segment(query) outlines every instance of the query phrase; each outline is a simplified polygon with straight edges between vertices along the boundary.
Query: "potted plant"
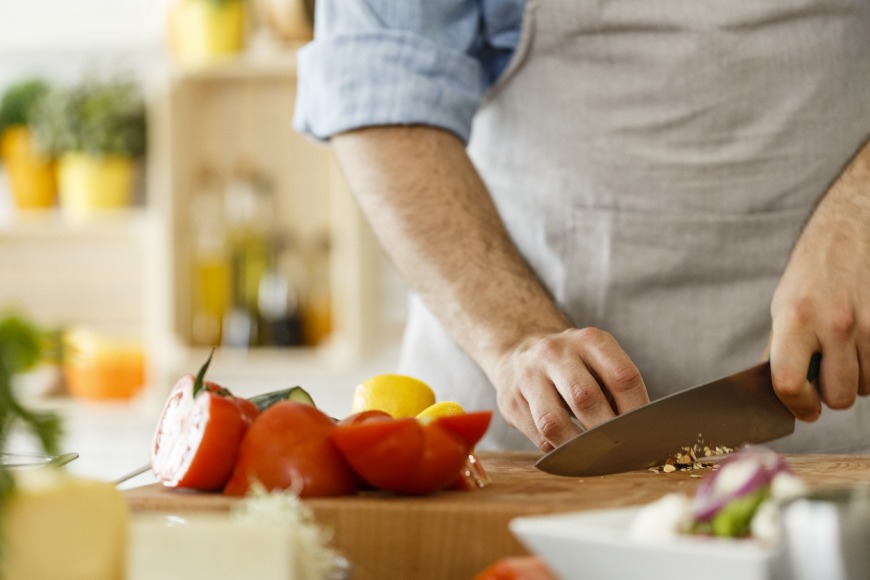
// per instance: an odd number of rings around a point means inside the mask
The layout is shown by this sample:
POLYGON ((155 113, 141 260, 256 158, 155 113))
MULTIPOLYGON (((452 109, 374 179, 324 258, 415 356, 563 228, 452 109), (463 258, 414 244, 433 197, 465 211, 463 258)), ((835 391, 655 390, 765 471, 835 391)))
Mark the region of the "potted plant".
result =
POLYGON ((244 46, 245 18, 245 0, 174 0, 168 10, 168 31, 170 50, 181 64, 192 66, 204 65, 227 56, 241 52, 244 46))
POLYGON ((136 160, 144 154, 146 146, 146 119, 144 102, 139 84, 132 79, 117 77, 101 79, 96 77, 88 77, 73 87, 52 89, 42 100, 34 113, 33 128, 37 145, 58 157, 58 183, 61 207, 67 215, 73 217, 89 215, 95 211, 118 208, 129 205, 132 199, 135 178, 136 160))
POLYGON ((32 117, 37 105, 49 90, 48 84, 40 79, 33 78, 20 81, 12 85, 4 92, 0 105, 0 153, 6 166, 10 187, 16 207, 22 209, 47 208, 54 204, 56 196, 56 184, 54 163, 50 157, 37 151, 33 145, 32 133, 30 127, 32 117))

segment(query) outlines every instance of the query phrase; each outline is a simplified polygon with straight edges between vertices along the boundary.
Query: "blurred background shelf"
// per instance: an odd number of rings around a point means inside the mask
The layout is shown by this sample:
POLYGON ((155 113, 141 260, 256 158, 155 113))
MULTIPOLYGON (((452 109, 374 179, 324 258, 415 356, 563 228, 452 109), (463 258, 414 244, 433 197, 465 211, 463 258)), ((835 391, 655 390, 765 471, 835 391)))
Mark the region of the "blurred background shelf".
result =
POLYGON ((133 207, 78 220, 69 220, 56 208, 41 210, 31 210, 13 213, 0 221, 0 239, 11 240, 46 239, 62 242, 78 238, 129 239, 147 235, 147 231, 152 225, 154 218, 147 208, 133 207))
POLYGON ((304 363, 350 365, 380 348, 378 321, 380 254, 327 149, 297 134, 291 125, 296 88, 294 53, 285 52, 280 59, 238 58, 167 75, 157 97, 153 117, 149 203, 165 221, 164 258, 165 300, 158 308, 158 342, 170 346, 165 373, 171 376, 197 368, 205 358, 208 346, 223 343, 215 371, 231 366, 256 376, 289 376, 304 363), (295 317, 302 336, 284 337, 283 347, 264 337, 267 313, 264 276, 271 274, 280 302, 274 316, 295 317), (260 331, 246 340, 228 336, 226 309, 243 307, 260 331), (322 327, 313 338, 307 330, 315 307, 322 327))
POLYGON ((53 207, 41 210, 15 208, 8 182, 10 164, 4 159, 0 174, 0 313, 19 312, 50 330, 92 332, 95 340, 82 339, 76 349, 92 348, 105 360, 118 359, 111 346, 122 338, 140 338, 147 368, 145 389, 130 398, 116 401, 79 399, 67 388, 32 387, 31 394, 59 407, 71 415, 70 424, 85 431, 88 420, 71 417, 87 414, 102 422, 100 406, 152 418, 178 377, 197 370, 213 346, 218 346, 209 375, 246 395, 291 384, 303 384, 335 417, 349 411, 351 389, 372 374, 394 372, 404 319, 407 288, 379 249, 348 190, 327 147, 297 134, 291 124, 296 96, 296 53, 311 37, 310 2, 299 0, 248 1, 244 44, 205 59, 179 53, 171 37, 173 11, 195 4, 197 0, 90 0, 73 8, 64 0, 37 0, 0 9, 0 93, 25 78, 40 77, 55 87, 70 88, 93 75, 112 78, 116 72, 136 79, 142 88, 147 114, 147 151, 136 163, 136 190, 127 207, 72 220, 56 198, 53 207), (223 322, 201 325, 204 300, 217 318, 233 303, 243 293, 249 314, 270 320, 271 332, 244 345, 223 339, 223 322), (260 262, 246 268, 252 275, 242 283, 232 277, 240 255, 238 242, 256 238, 260 262), (203 293, 203 279, 224 278, 229 287, 203 293), (266 212, 248 207, 253 199, 266 200, 266 212), (288 310, 295 306, 297 320, 281 320, 288 310), (204 203, 209 187, 218 203, 204 203), (261 293, 268 305, 261 313, 261 293), (259 283, 265 270, 269 283, 259 283))

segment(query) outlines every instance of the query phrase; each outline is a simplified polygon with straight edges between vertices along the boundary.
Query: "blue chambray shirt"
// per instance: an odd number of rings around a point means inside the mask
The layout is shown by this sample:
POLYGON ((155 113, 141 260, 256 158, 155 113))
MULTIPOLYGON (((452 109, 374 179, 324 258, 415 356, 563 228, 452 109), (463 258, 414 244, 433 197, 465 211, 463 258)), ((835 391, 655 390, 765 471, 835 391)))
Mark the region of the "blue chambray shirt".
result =
POLYGON ((427 124, 451 131, 467 142, 473 117, 485 92, 504 70, 518 44, 525 0, 317 0, 315 40, 302 48, 298 57, 298 91, 294 121, 296 130, 318 139, 327 139, 335 134, 365 126, 399 124, 427 124))

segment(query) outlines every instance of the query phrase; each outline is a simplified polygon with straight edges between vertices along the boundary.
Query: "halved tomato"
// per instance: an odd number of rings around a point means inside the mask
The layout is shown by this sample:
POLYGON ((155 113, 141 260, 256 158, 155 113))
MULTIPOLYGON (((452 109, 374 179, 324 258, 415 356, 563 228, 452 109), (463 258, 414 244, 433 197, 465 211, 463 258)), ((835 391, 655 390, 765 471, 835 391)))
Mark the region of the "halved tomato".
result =
POLYGON ((151 466, 156 478, 166 486, 210 490, 221 490, 231 474, 242 438, 248 427, 259 412, 256 406, 244 399, 237 398, 228 390, 215 383, 203 380, 212 358, 211 354, 195 376, 185 375, 174 386, 166 402, 155 432, 152 449, 151 466))
POLYGON ((194 398, 191 390, 182 385, 171 394, 155 434, 151 460, 152 470, 159 481, 169 487, 189 488, 208 491, 221 489, 229 477, 234 466, 240 443, 249 423, 236 403, 231 399, 205 390, 194 398))

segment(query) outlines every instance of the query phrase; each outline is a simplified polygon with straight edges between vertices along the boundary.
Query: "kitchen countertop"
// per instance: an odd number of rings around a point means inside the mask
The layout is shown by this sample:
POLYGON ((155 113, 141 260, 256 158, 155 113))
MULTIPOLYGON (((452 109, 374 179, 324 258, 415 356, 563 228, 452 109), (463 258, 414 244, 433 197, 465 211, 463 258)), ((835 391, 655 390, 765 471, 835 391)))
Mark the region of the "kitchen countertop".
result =
MULTIPOLYGON (((647 503, 671 492, 691 493, 712 472, 706 469, 664 474, 646 470, 614 475, 578 478, 555 476, 541 472, 533 466, 538 454, 522 453, 490 453, 479 456, 493 481, 488 487, 472 492, 446 492, 424 497, 398 497, 375 494, 305 500, 319 523, 335 530, 334 545, 352 562, 354 579, 410 578, 469 578, 499 558, 527 553, 509 531, 508 522, 516 516, 623 507, 647 503)), ((812 488, 825 488, 870 483, 870 456, 818 455, 787 455, 786 459, 798 475, 812 488)), ((126 490, 125 495, 132 512, 154 512, 225 511, 237 500, 217 494, 187 492, 149 485, 126 490)))

